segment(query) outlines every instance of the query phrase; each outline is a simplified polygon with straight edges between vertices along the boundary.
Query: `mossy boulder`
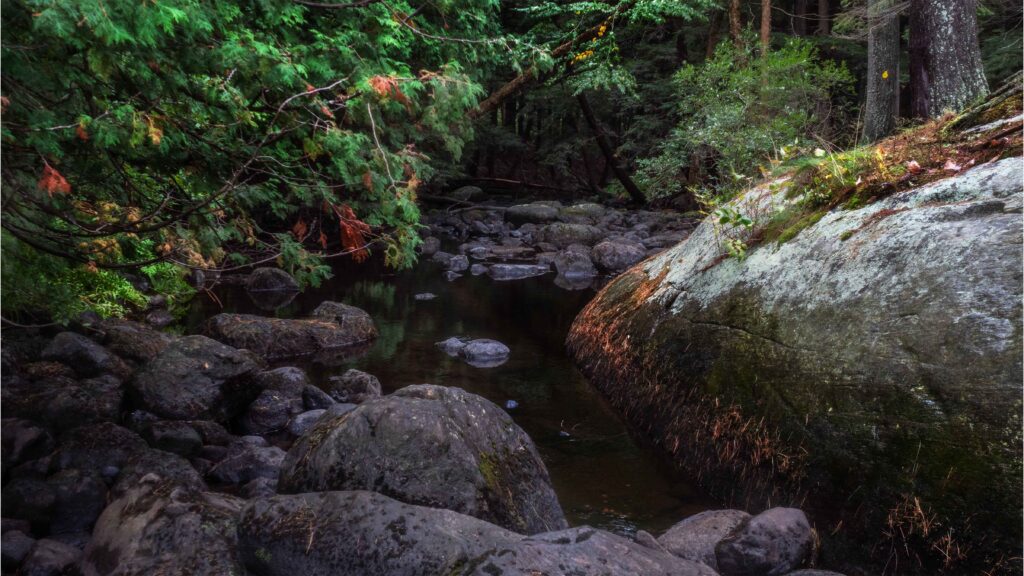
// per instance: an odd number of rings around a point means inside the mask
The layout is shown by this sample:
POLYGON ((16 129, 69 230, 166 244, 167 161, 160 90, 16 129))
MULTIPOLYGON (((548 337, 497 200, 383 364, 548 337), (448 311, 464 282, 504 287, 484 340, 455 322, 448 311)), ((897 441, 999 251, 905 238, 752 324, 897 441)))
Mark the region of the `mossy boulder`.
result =
POLYGON ((698 563, 675 557, 663 551, 649 549, 620 536, 585 526, 527 537, 475 518, 447 510, 405 504, 369 490, 310 493, 251 500, 242 511, 239 523, 239 547, 247 569, 256 576, 347 576, 380 575, 435 576, 570 574, 578 576, 634 575, 657 576, 714 576, 714 571, 698 563))
POLYGON ((502 409, 482 398, 459 389, 428 385, 407 386, 389 396, 365 402, 352 411, 336 416, 325 415, 304 435, 298 439, 285 458, 279 482, 281 494, 331 490, 374 490, 407 503, 448 509, 480 518, 527 535, 566 527, 566 522, 545 468, 531 440, 502 409))
MULTIPOLYGON (((983 565, 999 556, 1015 554, 1021 538, 1022 270, 1021 157, 989 163, 856 209, 829 211, 784 243, 751 244, 744 260, 723 255, 720 226, 708 219, 684 242, 628 271, 605 287, 577 318, 567 341, 572 354, 614 405, 708 487, 727 498, 743 494, 782 505, 802 502, 804 497, 831 511, 822 520, 843 521, 844 533, 882 540, 891 521, 906 522, 910 515, 891 514, 912 504, 944 529, 905 544, 925 560, 949 533, 969 556, 957 566, 983 565)), ((784 187, 764 186, 748 191, 735 205, 746 214, 786 205, 784 187)))

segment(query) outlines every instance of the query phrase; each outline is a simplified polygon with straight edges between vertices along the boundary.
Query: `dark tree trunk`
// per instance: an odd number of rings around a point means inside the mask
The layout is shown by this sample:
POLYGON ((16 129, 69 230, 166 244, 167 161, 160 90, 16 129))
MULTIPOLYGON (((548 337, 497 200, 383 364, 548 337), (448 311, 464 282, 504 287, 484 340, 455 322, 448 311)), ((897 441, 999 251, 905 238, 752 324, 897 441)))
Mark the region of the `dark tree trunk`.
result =
POLYGON ((761 0, 760 42, 761 56, 766 57, 768 53, 770 41, 771 23, 771 0, 761 0))
POLYGON ((818 19, 816 31, 816 35, 821 36, 828 36, 830 32, 831 6, 830 0, 818 0, 818 19))
POLYGON ((978 40, 976 14, 977 0, 912 0, 910 10, 912 114, 919 117, 938 117, 946 111, 960 111, 973 101, 988 94, 988 86, 984 74, 978 40))
POLYGON ((807 20, 806 16, 807 10, 807 0, 795 0, 794 4, 792 20, 792 26, 793 34, 797 36, 807 36, 807 20))
POLYGON ((741 11, 740 12, 741 4, 740 0, 730 0, 729 15, 730 35, 734 44, 738 47, 742 46, 741 34, 742 30, 741 11))
POLYGON ((867 91, 864 118, 863 138, 865 142, 872 142, 887 135, 893 130, 899 110, 899 17, 895 10, 896 0, 869 0, 868 9, 868 24, 869 28, 868 45, 867 91))
POLYGON ((597 143, 605 157, 608 166, 626 190, 633 201, 639 204, 646 204, 646 198, 643 193, 631 178, 626 170, 619 164, 609 138, 606 132, 596 117, 585 94, 581 92, 577 97, 584 116, 595 136, 597 143))
POLYGON ((720 30, 722 17, 722 13, 716 10, 712 15, 710 19, 705 55, 705 59, 710 59, 713 55, 716 47, 720 38, 720 30))

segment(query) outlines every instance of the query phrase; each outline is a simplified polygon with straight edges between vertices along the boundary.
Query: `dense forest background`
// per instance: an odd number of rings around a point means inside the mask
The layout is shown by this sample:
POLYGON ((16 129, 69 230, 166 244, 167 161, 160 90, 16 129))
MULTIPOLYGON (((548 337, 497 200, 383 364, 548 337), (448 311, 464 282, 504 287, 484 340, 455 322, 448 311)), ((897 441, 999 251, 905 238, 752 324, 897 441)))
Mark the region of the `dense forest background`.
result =
POLYGON ((211 275, 230 274, 272 261, 306 284, 318 284, 330 274, 328 259, 381 253, 391 267, 409 266, 416 258, 420 201, 466 184, 531 191, 542 197, 581 198, 697 210, 710 198, 726 198, 779 164, 863 145, 910 124, 962 109, 1021 70, 1022 7, 1011 0, 677 0, 550 2, 523 0, 381 1, 256 0, 249 2, 86 0, 75 2, 5 0, 2 4, 2 185, 3 315, 5 323, 65 322, 86 310, 120 316, 146 304, 138 286, 146 282, 179 306, 211 275))

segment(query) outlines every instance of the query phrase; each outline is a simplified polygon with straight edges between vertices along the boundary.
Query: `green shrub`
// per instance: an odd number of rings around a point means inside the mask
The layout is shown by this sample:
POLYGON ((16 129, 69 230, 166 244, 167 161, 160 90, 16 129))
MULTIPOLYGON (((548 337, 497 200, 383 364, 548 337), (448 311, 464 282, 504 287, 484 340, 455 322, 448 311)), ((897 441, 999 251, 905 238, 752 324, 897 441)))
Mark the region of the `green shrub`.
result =
POLYGON ((685 65, 674 77, 682 121, 652 157, 641 160, 638 178, 646 190, 658 190, 662 196, 682 192, 680 171, 689 164, 692 155, 714 158, 717 174, 712 184, 722 192, 742 190, 780 148, 809 146, 828 133, 830 125, 845 115, 843 102, 851 89, 852 78, 844 66, 820 59, 814 46, 802 39, 794 38, 762 58, 752 46, 740 50, 728 41, 720 43, 713 58, 700 65, 685 65))

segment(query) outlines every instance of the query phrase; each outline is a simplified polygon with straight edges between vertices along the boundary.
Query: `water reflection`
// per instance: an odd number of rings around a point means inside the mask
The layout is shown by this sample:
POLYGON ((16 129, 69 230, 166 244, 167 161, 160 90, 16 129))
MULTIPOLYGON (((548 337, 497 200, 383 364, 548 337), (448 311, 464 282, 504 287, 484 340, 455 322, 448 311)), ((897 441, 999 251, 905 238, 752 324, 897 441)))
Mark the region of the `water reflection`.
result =
MULTIPOLYGON (((592 289, 562 290, 554 285, 550 276, 498 283, 488 277, 466 275, 449 282, 429 263, 399 275, 372 261, 358 267, 347 265, 336 268, 335 278, 301 294, 273 315, 301 317, 325 300, 334 300, 361 307, 373 316, 381 336, 358 358, 333 356, 288 363, 303 366, 317 382, 353 367, 378 376, 386 393, 417 382, 459 387, 483 396, 502 407, 512 400, 516 407, 508 412, 535 440, 571 524, 585 523, 622 532, 663 529, 684 517, 714 506, 688 483, 660 467, 651 451, 637 445, 617 416, 577 370, 565 354, 564 339, 573 318, 594 293, 592 289), (508 361, 499 366, 481 370, 446 354, 434 344, 452 336, 496 339, 512 349, 508 361), (414 296, 429 292, 437 297, 426 301, 414 296)), ((226 311, 259 313, 240 287, 223 286, 215 290, 226 311)), ((190 313, 191 327, 221 310, 212 299, 200 298, 190 313)))

